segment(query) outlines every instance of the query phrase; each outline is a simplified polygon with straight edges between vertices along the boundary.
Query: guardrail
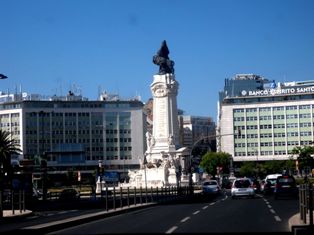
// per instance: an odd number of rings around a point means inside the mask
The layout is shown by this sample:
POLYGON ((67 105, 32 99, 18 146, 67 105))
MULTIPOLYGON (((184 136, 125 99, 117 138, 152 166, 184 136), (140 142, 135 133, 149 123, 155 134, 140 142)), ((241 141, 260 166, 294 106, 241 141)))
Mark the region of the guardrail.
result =
POLYGON ((308 183, 306 184, 301 184, 299 187, 299 204, 300 218, 303 222, 304 224, 308 224, 311 226, 313 226, 313 206, 314 202, 313 191, 313 187, 312 183, 308 183), (309 223, 307 223, 307 218, 309 218, 309 223))

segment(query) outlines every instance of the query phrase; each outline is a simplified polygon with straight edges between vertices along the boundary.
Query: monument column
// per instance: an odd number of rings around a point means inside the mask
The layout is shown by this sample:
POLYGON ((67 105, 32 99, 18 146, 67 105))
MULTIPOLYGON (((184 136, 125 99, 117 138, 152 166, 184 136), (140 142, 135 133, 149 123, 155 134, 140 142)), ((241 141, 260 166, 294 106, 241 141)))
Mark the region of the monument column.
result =
POLYGON ((160 49, 154 57, 153 55, 153 62, 159 66, 159 73, 155 75, 153 82, 150 86, 153 98, 153 126, 152 135, 150 138, 149 145, 146 152, 147 160, 155 163, 159 161, 163 162, 163 160, 172 160, 176 154, 176 147, 179 146, 179 127, 178 123, 177 98, 179 83, 175 80, 174 69, 174 61, 170 60, 168 56, 169 52, 166 41, 163 41, 160 49))
POLYGON ((165 40, 163 41, 160 49, 154 57, 153 55, 153 63, 159 66, 159 73, 154 75, 153 83, 150 86, 153 98, 153 128, 152 133, 146 132, 147 149, 143 157, 142 165, 140 170, 132 172, 129 172, 130 181, 132 185, 140 186, 145 185, 157 187, 172 185, 179 185, 181 181, 181 173, 182 169, 180 157, 186 154, 186 148, 177 149, 179 146, 179 126, 178 121, 177 98, 179 83, 175 80, 174 67, 174 62, 168 58, 169 51, 165 40))

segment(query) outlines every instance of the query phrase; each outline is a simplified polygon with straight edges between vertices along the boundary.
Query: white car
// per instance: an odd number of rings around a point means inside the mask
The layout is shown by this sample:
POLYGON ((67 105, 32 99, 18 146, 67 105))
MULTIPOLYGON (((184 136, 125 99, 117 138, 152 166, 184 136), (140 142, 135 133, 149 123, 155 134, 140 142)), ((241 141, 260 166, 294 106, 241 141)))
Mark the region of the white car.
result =
POLYGON ((231 196, 233 200, 236 197, 249 197, 254 198, 255 196, 255 192, 254 190, 252 181, 248 178, 238 178, 234 180, 231 189, 231 196))

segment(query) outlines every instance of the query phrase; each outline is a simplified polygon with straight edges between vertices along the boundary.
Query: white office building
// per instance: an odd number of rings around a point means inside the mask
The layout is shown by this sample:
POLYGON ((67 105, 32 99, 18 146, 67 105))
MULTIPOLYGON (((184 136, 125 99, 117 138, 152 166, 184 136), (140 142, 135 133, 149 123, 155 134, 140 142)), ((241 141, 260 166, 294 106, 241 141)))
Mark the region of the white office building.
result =
MULTIPOLYGON (((241 83, 243 84, 242 89, 238 86, 234 91, 235 86, 230 86, 220 93, 221 97, 218 106, 217 133, 220 137, 217 138, 217 149, 231 154, 235 162, 252 161, 287 160, 294 156, 290 153, 294 147, 308 145, 314 140, 313 124, 314 126, 314 81, 276 83, 260 77, 254 77, 250 76, 246 80, 250 83, 250 87, 246 86, 242 75, 241 83), (257 85, 252 90, 252 82, 257 85), (230 90, 235 92, 231 94, 230 90)), ((231 83, 227 82, 226 84, 237 84, 236 77, 231 83)))
POLYGON ((91 101, 70 92, 67 96, 61 97, 54 97, 44 98, 37 95, 28 95, 25 93, 17 95, 6 95, 2 94, 0 106, 0 128, 11 133, 11 138, 20 145, 22 152, 21 159, 32 159, 39 157, 46 159, 48 166, 48 173, 67 171, 70 168, 84 172, 94 172, 101 163, 105 171, 117 173, 121 181, 127 174, 128 169, 137 169, 146 149, 145 133, 146 131, 146 116, 143 111, 144 104, 138 99, 127 100, 111 99, 103 96, 101 100, 91 101))

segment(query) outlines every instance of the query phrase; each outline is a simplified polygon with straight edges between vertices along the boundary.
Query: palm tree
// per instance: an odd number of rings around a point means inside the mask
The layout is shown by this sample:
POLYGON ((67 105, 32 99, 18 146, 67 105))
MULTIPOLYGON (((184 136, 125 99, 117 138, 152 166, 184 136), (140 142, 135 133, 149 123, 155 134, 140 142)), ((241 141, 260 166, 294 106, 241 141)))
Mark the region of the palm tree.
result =
POLYGON ((14 142, 14 140, 10 138, 10 133, 6 131, 4 131, 0 129, 0 167, 2 167, 3 168, 0 176, 2 179, 2 174, 5 173, 7 173, 9 180, 11 180, 12 173, 11 156, 13 154, 17 154, 21 153, 21 149, 20 149, 18 144, 14 142))

